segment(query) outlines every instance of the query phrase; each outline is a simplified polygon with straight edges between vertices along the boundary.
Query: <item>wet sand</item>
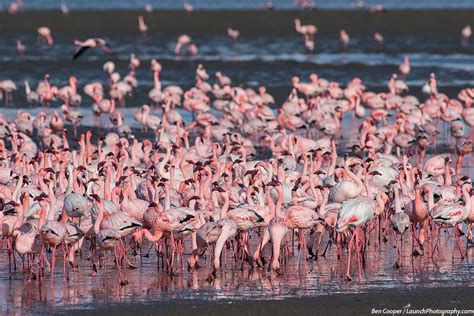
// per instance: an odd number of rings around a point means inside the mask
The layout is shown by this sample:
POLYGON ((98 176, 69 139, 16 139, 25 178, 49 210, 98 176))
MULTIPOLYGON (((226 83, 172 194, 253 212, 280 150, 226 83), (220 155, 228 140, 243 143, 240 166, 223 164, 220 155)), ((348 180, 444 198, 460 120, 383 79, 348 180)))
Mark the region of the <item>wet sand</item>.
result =
POLYGON ((386 289, 357 294, 339 294, 300 298, 292 298, 281 300, 225 300, 213 301, 191 300, 178 300, 159 302, 108 305, 85 310, 67 310, 57 311, 61 314, 78 315, 206 315, 324 315, 332 314, 339 315, 370 315, 373 308, 381 310, 386 309, 402 309, 408 305, 411 310, 425 308, 451 310, 455 308, 459 310, 467 309, 474 310, 474 287, 467 287, 451 288, 417 288, 409 290, 405 289, 386 289))

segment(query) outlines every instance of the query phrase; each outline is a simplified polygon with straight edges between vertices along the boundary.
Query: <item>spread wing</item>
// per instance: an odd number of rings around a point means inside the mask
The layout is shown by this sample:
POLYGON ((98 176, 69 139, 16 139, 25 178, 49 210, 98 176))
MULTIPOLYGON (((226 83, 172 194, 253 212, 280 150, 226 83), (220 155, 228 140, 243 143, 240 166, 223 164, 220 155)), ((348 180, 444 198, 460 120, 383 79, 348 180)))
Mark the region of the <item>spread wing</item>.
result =
POLYGON ((76 51, 73 57, 73 60, 77 59, 80 56, 87 50, 91 47, 88 46, 81 46, 83 47, 79 47, 76 51))
POLYGON ((102 49, 102 50, 108 54, 114 54, 113 50, 105 43, 106 44, 98 43, 97 42, 97 46, 102 49))

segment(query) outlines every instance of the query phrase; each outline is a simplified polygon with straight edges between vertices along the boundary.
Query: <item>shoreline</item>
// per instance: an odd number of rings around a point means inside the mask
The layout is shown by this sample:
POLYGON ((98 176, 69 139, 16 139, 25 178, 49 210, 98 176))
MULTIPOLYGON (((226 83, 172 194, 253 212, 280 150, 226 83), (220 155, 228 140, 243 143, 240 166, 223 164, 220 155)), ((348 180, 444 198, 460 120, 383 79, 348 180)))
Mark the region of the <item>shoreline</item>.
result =
MULTIPOLYGON (((110 304, 99 306, 85 306, 85 309, 73 310, 74 307, 59 309, 52 312, 58 314, 79 315, 104 315, 109 314, 118 315, 145 314, 150 315, 154 314, 179 315, 234 315, 318 315, 322 314, 351 315, 370 315, 373 309, 383 310, 384 308, 392 310, 401 309, 409 305, 408 309, 421 309, 426 308, 447 310, 456 308, 458 310, 474 310, 474 287, 462 286, 449 288, 428 288, 418 287, 411 289, 395 289, 375 290, 364 293, 327 295, 314 297, 292 298, 280 300, 211 300, 207 301, 201 300, 182 300, 126 303, 114 305, 110 304)), ((51 312, 43 310, 42 312, 51 312)))

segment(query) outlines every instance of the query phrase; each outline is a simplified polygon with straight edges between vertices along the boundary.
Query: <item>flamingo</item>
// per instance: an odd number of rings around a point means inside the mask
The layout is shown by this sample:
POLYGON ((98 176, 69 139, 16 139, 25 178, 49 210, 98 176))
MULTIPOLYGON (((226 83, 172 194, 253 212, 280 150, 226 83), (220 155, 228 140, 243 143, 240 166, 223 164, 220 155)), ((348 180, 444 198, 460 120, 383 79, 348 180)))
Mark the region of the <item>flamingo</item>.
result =
POLYGON ((48 46, 52 46, 53 44, 53 39, 52 37, 50 28, 43 26, 44 27, 40 27, 37 29, 38 37, 38 42, 41 43, 46 42, 48 46))
POLYGON ((232 39, 233 42, 237 41, 238 37, 240 36, 240 32, 237 30, 232 28, 228 28, 227 31, 228 36, 232 39))
POLYGON ((269 235, 273 245, 272 250, 271 268, 278 274, 282 274, 279 261, 281 244, 283 239, 288 231, 288 227, 282 215, 281 209, 283 200, 283 194, 282 190, 281 183, 276 181, 268 184, 269 185, 274 186, 278 193, 278 198, 274 210, 272 211, 273 217, 270 221, 268 227, 269 235))
POLYGON ((75 40, 74 45, 78 46, 77 50, 73 56, 73 60, 77 59, 89 49, 92 48, 99 48, 106 53, 110 55, 110 54, 114 54, 114 53, 107 42, 107 41, 101 38, 91 38, 84 41, 75 40))
MULTIPOLYGON (((367 197, 361 196, 361 197, 349 199, 343 202, 339 214, 338 212, 337 222, 335 227, 337 232, 342 232, 346 230, 350 227, 355 227, 348 247, 348 258, 346 275, 345 276, 346 280, 351 280, 350 273, 351 252, 351 248, 355 247, 357 255, 359 268, 359 275, 361 272, 361 263, 366 241, 366 237, 362 237, 365 233, 360 232, 360 228, 365 226, 365 224, 375 217, 377 210, 373 200, 367 197)), ((381 206, 383 210, 383 202, 381 206)))
POLYGON ((401 74, 405 76, 409 74, 411 69, 410 63, 409 61, 409 57, 407 56, 405 56, 403 62, 400 66, 399 69, 401 74))
POLYGON ((337 183, 331 188, 329 198, 329 202, 334 202, 341 203, 348 199, 357 197, 361 193, 363 189, 363 184, 361 179, 349 169, 349 167, 357 164, 361 164, 361 160, 350 156, 344 163, 344 171, 351 180, 344 180, 337 183))
POLYGON ((344 48, 347 48, 349 44, 350 40, 350 38, 348 34, 345 30, 340 30, 340 40, 342 43, 344 48))

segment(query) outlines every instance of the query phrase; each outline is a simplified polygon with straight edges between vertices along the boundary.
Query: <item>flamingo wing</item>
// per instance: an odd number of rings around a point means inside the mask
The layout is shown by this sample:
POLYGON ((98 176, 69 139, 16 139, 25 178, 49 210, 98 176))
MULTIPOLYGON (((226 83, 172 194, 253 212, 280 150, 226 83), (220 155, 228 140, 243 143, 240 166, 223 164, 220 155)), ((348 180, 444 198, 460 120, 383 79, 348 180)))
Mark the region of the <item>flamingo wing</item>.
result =
POLYGON ((110 55, 115 54, 114 52, 107 43, 103 43, 99 42, 98 41, 97 46, 105 52, 110 55))
POLYGON ((73 56, 73 60, 75 60, 81 56, 81 55, 85 53, 84 52, 90 48, 89 46, 83 46, 78 48, 73 56))

